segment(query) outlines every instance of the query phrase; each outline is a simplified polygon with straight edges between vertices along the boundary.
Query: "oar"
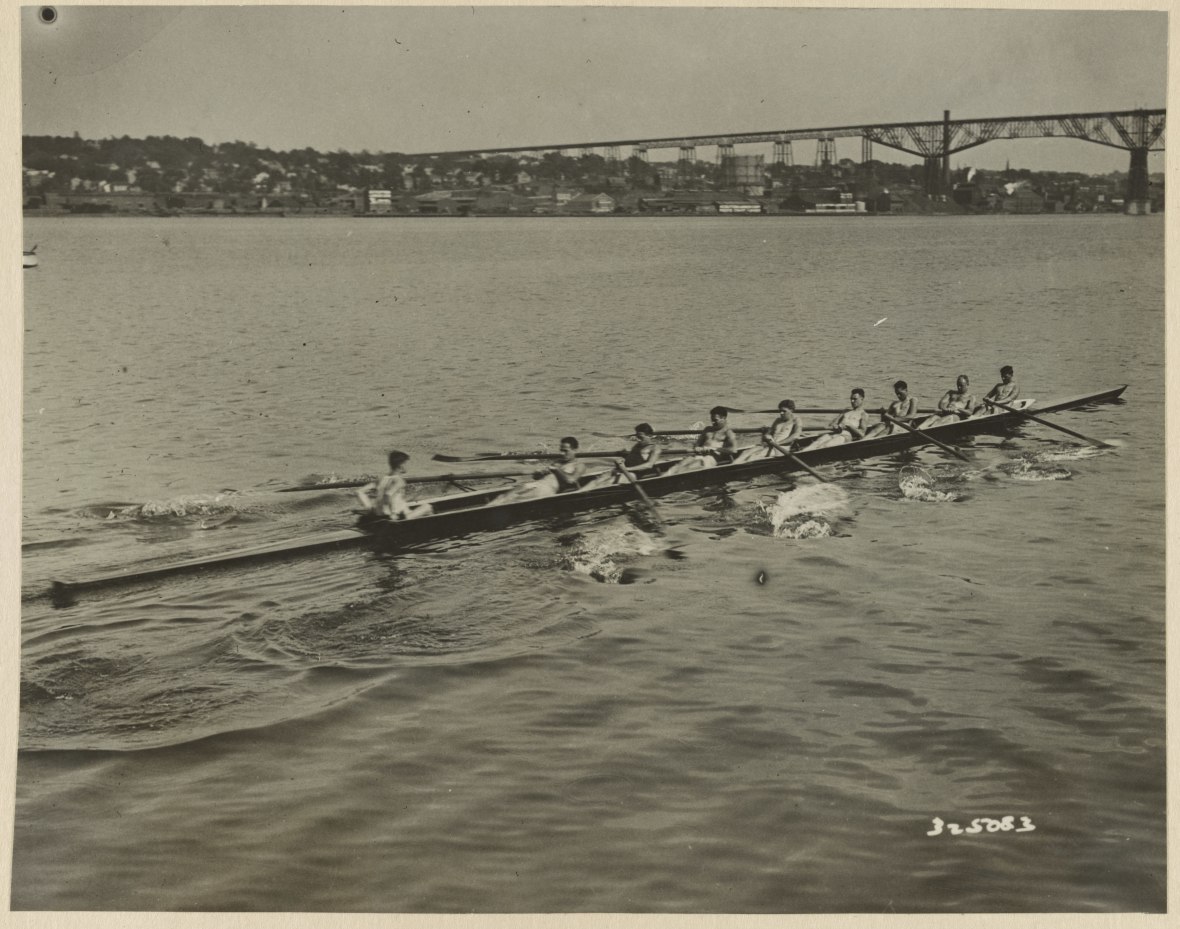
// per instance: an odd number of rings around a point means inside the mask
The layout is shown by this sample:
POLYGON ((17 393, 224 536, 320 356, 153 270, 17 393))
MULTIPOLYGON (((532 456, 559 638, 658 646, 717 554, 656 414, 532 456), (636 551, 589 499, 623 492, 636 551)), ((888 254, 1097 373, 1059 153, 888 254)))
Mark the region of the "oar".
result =
MULTIPOLYGON (((671 437, 689 435, 697 435, 704 429, 702 428, 682 430, 655 430, 652 435, 671 437)), ((632 437, 635 433, 619 434, 612 434, 597 432, 590 432, 591 436, 602 438, 616 438, 623 439, 632 437)), ((752 434, 762 432, 761 427, 743 427, 732 429, 736 434, 752 434)))
MULTIPOLYGON (((404 479, 408 483, 450 483, 458 481, 530 476, 534 472, 528 471, 503 471, 501 472, 467 473, 452 473, 433 476, 425 475, 409 476, 404 479)), ((344 488, 360 487, 372 482, 374 477, 279 488, 276 492, 305 492, 344 488)))
MULTIPOLYGON (((794 411, 796 415, 836 415, 847 411, 847 407, 838 409, 832 408, 798 408, 794 411)), ((779 409, 748 410, 726 407, 730 413, 763 415, 764 414, 770 415, 780 413, 779 409)), ((867 409, 866 413, 884 413, 885 408, 867 409)), ((923 409, 916 412, 930 413, 937 412, 932 409, 923 409)))
POLYGON ((631 484, 634 489, 647 508, 652 518, 661 527, 665 526, 663 520, 655 504, 646 492, 640 485, 636 477, 623 465, 621 461, 616 461, 616 470, 620 471, 631 484))
MULTIPOLYGON (((459 456, 440 454, 433 454, 432 460, 442 462, 514 461, 549 460, 563 459, 564 455, 560 453, 528 452, 509 452, 505 453, 485 452, 469 456, 459 456)), ((627 453, 616 450, 600 452, 580 452, 574 454, 576 458, 615 458, 627 453)))
POLYGON ((1019 415, 1087 442, 1099 447, 1108 448, 1118 447, 1106 442, 1086 436, 1082 434, 1032 414, 1023 410, 995 400, 985 400, 985 403, 990 404, 1019 415))
POLYGON ((791 452, 781 445, 768 437, 765 440, 770 446, 778 451, 798 466, 810 474, 822 483, 831 483, 826 479, 791 452))
POLYGON ((884 412, 883 418, 892 423, 902 427, 913 433, 918 434, 931 443, 954 455, 964 461, 970 462, 969 458, 959 450, 931 436, 925 431, 917 428, 902 420, 897 419, 884 412))
MULTIPOLYGON (((845 412, 847 408, 798 408, 794 411, 796 415, 835 415, 845 412)), ((750 414, 761 415, 765 414, 770 415, 779 413, 780 409, 765 409, 749 410, 731 407, 724 407, 729 413, 736 414, 750 414)))

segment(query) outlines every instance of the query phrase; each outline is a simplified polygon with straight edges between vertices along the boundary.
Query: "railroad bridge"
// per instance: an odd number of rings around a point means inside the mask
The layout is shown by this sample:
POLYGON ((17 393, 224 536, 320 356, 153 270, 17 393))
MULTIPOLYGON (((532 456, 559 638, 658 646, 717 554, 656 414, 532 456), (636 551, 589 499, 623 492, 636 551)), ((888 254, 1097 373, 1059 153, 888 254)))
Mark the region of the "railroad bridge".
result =
POLYGON ((1071 138, 1129 151, 1130 161, 1126 200, 1128 212, 1148 212, 1148 152, 1163 150, 1166 109, 1137 109, 1121 111, 964 119, 951 119, 949 109, 940 121, 898 122, 830 127, 571 143, 556 145, 509 147, 459 151, 418 153, 413 157, 461 156, 489 157, 498 154, 564 152, 573 151, 583 155, 602 150, 608 160, 619 160, 620 149, 631 148, 632 156, 647 161, 651 150, 679 148, 679 161, 695 161, 698 146, 716 146, 718 161, 734 155, 735 145, 772 142, 774 163, 793 165, 792 142, 816 140, 816 165, 831 164, 834 160, 836 138, 860 138, 862 162, 872 161, 874 143, 923 158, 927 193, 933 196, 947 194, 950 187, 950 156, 998 139, 1037 138, 1071 138))

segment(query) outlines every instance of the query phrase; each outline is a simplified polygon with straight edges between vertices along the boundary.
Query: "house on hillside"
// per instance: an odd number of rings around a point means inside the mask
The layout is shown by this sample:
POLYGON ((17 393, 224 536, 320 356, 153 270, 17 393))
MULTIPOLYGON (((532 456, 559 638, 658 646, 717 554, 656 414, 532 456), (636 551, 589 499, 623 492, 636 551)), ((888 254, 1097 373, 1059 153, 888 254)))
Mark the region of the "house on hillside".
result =
POLYGON ((561 211, 566 213, 585 214, 609 214, 615 212, 616 200, 612 197, 604 193, 583 193, 573 197, 562 205, 561 211))
POLYGON ((687 214, 716 214, 718 210, 718 194, 713 191, 697 191, 684 190, 670 192, 663 196, 645 197, 639 201, 639 209, 645 212, 687 214))
POLYGON ((438 190, 413 197, 418 213, 433 215, 455 215, 459 212, 457 203, 453 199, 450 190, 438 190))

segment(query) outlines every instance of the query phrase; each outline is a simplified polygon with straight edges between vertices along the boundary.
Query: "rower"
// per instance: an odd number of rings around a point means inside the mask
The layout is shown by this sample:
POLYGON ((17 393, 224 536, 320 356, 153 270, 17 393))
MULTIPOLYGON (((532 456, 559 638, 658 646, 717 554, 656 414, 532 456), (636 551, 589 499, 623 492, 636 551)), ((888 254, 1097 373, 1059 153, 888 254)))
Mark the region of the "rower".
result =
POLYGON ((728 424, 728 409, 723 406, 715 406, 710 412, 710 425, 706 426, 699 435, 693 449, 693 454, 683 458, 669 469, 665 474, 674 474, 697 469, 715 467, 718 463, 731 461, 737 451, 737 440, 736 435, 728 424))
POLYGON ((636 469, 649 469, 659 460, 662 450, 661 446, 656 443, 654 429, 648 422, 637 424, 634 433, 635 442, 622 460, 616 460, 616 468, 594 477, 583 485, 586 490, 618 483, 624 478, 621 469, 631 470, 636 469))
POLYGON ((865 437, 873 437, 893 434, 898 428, 889 418, 903 422, 907 422, 915 418, 917 411, 916 400, 908 396, 908 384, 903 380, 897 380, 893 386, 896 399, 883 411, 881 422, 874 425, 866 432, 865 437))
POLYGON ((867 412, 863 407, 865 395, 863 388, 855 387, 850 391, 849 408, 841 413, 830 423, 826 434, 822 435, 808 446, 808 450, 832 446, 858 440, 864 437, 869 425, 867 412))
POLYGON ((785 399, 778 404, 778 415, 769 426, 762 428, 762 444, 744 449, 734 458, 735 463, 769 457, 779 452, 772 447, 771 442, 791 451, 793 444, 802 434, 802 425, 795 413, 796 405, 792 399, 785 399))
POLYGON ((928 418, 919 424, 919 428, 925 429, 934 426, 958 422, 971 416, 976 406, 976 401, 969 389, 969 379, 967 375, 962 374, 957 377, 955 388, 948 390, 939 401, 937 407, 939 413, 928 418))
POLYGON ((570 435, 561 439, 559 445, 561 460, 557 463, 535 473, 533 481, 512 489, 493 499, 489 505, 494 504, 547 497, 578 489, 586 467, 575 455, 579 445, 578 439, 570 435))
POLYGON ((410 504, 405 497, 406 484, 404 473, 409 454, 393 449, 388 456, 389 473, 375 481, 367 484, 356 491, 357 500, 372 514, 394 520, 418 518, 429 515, 433 512, 430 504, 410 504))
POLYGON ((634 434, 636 441, 623 460, 623 465, 629 469, 638 467, 654 465, 660 457, 662 451, 661 446, 656 443, 654 429, 649 423, 644 422, 637 425, 634 434))
POLYGON ((1010 365, 1004 365, 1000 370, 1001 381, 994 386, 985 396, 980 405, 975 408, 974 413, 979 413, 985 410, 994 411, 994 407, 988 401, 995 401, 1009 405, 1019 398, 1020 389, 1014 378, 1014 368, 1010 365))

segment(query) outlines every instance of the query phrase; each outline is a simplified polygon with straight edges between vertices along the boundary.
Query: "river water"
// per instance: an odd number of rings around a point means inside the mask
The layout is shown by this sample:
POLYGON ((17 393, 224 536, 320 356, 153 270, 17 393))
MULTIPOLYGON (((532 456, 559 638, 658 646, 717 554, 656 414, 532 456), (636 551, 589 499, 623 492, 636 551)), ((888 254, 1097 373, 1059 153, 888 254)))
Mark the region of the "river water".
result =
MULTIPOLYGON (((21 694, 12 891, 13 909, 407 912, 844 913, 1162 912, 1165 906, 1164 591, 1164 275, 1162 218, 1048 217, 479 219, 32 218, 24 223, 42 266, 25 274, 21 694), (1125 402, 1053 417, 1117 447, 1100 451, 1038 424, 968 444, 969 464, 934 449, 826 470, 831 486, 792 476, 662 498, 665 533, 629 505, 392 555, 358 548, 97 592, 61 608, 38 596, 50 582, 350 525, 350 492, 274 493, 285 484, 378 473, 391 446, 411 453, 410 473, 441 473, 431 453, 550 448, 567 432, 604 451, 641 419, 667 430, 702 423, 710 407, 840 406, 854 385, 880 406, 898 377, 928 406, 965 371, 980 395, 1012 364, 1026 396, 1050 400, 1128 383, 1125 402), (936 482, 935 494, 903 494, 903 469, 917 464, 936 482)), ((770 417, 738 414, 734 425, 760 425, 770 417)))

